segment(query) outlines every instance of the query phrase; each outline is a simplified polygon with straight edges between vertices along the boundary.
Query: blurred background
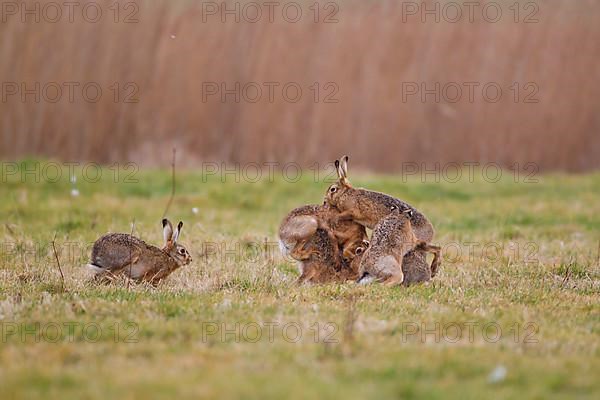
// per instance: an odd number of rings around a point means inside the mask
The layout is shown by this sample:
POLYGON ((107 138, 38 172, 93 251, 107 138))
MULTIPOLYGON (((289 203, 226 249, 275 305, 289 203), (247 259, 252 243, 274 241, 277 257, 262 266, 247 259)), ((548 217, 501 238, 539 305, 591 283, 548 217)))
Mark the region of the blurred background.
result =
POLYGON ((495 162, 507 167, 536 163, 542 171, 586 171, 600 168, 600 2, 595 0, 497 1, 464 2, 375 0, 268 2, 208 2, 181 0, 119 1, 75 1, 73 6, 48 1, 3 1, 0 28, 0 78, 2 82, 2 102, 0 106, 0 158, 7 160, 37 157, 100 162, 130 161, 152 166, 168 165, 173 145, 177 147, 179 163, 192 167, 205 161, 246 162, 298 162, 308 165, 329 160, 350 152, 354 166, 375 171, 396 172, 402 163, 495 162))

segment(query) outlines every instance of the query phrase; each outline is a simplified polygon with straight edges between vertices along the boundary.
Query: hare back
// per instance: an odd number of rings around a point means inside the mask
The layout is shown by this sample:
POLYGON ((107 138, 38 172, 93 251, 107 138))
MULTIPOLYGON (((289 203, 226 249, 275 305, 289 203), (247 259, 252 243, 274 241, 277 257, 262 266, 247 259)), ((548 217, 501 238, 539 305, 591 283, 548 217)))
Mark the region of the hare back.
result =
POLYGON ((407 249, 402 251, 402 256, 411 248, 415 246, 415 236, 413 232, 411 224, 408 218, 403 215, 396 213, 385 217, 377 223, 373 231, 370 248, 375 252, 388 253, 393 250, 407 249))
POLYGON ((319 206, 315 205, 308 205, 292 210, 282 221, 279 228, 279 238, 280 248, 283 254, 288 254, 300 240, 306 239, 312 235, 313 235, 319 225, 317 217, 319 210, 319 206))
POLYGON ((400 211, 411 210, 412 212, 410 219, 414 232, 418 239, 429 243, 433 239, 434 231, 432 225, 424 214, 409 204, 401 200, 383 193, 362 189, 356 190, 357 201, 357 205, 360 209, 362 215, 367 216, 363 222, 364 225, 373 230, 377 222, 390 213, 392 206, 397 207, 400 211))
POLYGON ((300 216, 295 216, 289 219, 285 225, 280 228, 280 238, 285 241, 295 241, 306 238, 314 234, 317 229, 319 224, 316 216, 308 215, 298 215, 300 216))
POLYGON ((94 243, 91 256, 91 264, 106 270, 110 271, 119 269, 137 259, 139 259, 140 255, 147 249, 148 245, 140 239, 127 234, 113 233, 115 234, 108 234, 103 236, 94 243))
POLYGON ((296 217, 301 216, 317 216, 321 211, 321 206, 317 205, 311 205, 307 205, 294 209, 287 214, 282 221, 280 227, 280 232, 287 224, 288 226, 289 221, 296 217))

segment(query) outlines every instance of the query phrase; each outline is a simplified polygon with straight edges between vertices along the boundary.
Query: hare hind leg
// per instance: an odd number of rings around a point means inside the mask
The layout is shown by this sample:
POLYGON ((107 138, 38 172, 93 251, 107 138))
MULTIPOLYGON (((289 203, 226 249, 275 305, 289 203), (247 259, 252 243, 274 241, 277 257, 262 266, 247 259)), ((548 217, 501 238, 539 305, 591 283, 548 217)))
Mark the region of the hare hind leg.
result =
POLYGON ((395 257, 391 255, 387 255, 377 260, 375 267, 375 275, 379 276, 383 284, 391 286, 392 285, 401 284, 404 280, 404 275, 402 269, 402 263, 397 261, 395 257))
POLYGON ((421 241, 415 246, 415 250, 416 249, 432 253, 434 257, 432 261, 430 269, 431 269, 431 276, 432 278, 436 275, 441 264, 441 247, 439 246, 429 244, 421 241))
POLYGON ((387 286, 390 286, 402 284, 404 280, 404 275, 401 270, 400 270, 387 277, 382 283, 387 286))
POLYGON ((432 245, 428 244, 424 250, 430 252, 434 254, 434 257, 431 264, 431 276, 432 278, 437 274, 439 267, 441 263, 441 248, 440 246, 432 245))

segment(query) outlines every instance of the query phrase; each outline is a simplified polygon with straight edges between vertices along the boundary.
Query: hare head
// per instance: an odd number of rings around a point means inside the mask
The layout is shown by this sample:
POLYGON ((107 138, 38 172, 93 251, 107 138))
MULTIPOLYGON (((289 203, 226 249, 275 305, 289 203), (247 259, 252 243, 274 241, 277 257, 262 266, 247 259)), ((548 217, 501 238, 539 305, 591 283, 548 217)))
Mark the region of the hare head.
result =
POLYGON ((369 240, 364 240, 356 242, 352 243, 351 245, 343 255, 343 261, 347 263, 351 263, 355 261, 353 260, 357 257, 360 262, 360 256, 362 256, 369 246, 369 240), (346 255, 349 252, 353 253, 351 258, 346 255))
POLYGON ((354 190, 349 181, 347 177, 347 165, 349 158, 346 154, 339 160, 335 160, 335 165, 338 178, 338 181, 329 186, 325 198, 325 202, 332 205, 337 206, 343 198, 348 196, 349 192, 354 190))
POLYGON ((190 264, 192 260, 190 255, 183 245, 177 243, 183 224, 181 220, 174 231, 170 221, 165 218, 162 221, 163 229, 164 245, 162 249, 165 252, 176 261, 178 265, 182 266, 190 264))

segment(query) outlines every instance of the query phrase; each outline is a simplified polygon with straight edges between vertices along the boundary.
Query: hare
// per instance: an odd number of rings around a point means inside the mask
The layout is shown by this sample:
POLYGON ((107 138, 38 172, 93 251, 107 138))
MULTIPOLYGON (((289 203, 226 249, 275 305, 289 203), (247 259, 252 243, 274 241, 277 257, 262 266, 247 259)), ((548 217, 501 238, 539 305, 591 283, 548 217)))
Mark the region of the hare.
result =
MULTIPOLYGON (((402 260, 402 271, 404 275, 403 285, 407 286, 418 283, 427 282, 436 275, 439 266, 440 250, 439 246, 417 244, 417 246, 405 254, 402 260), (434 256, 431 266, 427 263, 426 252, 433 252, 434 256)), ((350 262, 351 276, 356 277, 355 280, 359 277, 359 272, 360 262, 364 253, 371 243, 365 240, 363 246, 357 248, 354 259, 350 262)), ((361 283, 366 283, 370 280, 368 274, 361 283)))
POLYGON ((335 161, 338 177, 338 181, 330 186, 325 197, 325 201, 336 208, 340 211, 339 217, 341 220, 350 219, 370 229, 374 229, 375 225, 381 220, 389 214, 392 206, 396 207, 402 211, 408 210, 412 211, 410 218, 412 229, 417 239, 427 243, 433 240, 434 232, 434 228, 427 218, 419 211, 407 203, 388 195, 382 193, 359 188, 353 188, 347 178, 347 170, 348 156, 343 156, 341 162, 338 160, 335 161))
POLYGON ((360 246, 367 237, 365 227, 350 220, 337 221, 337 216, 339 212, 336 208, 324 203, 323 205, 307 205, 294 209, 283 219, 279 231, 280 247, 283 253, 290 256, 298 261, 301 275, 296 283, 302 283, 306 281, 318 283, 333 282, 342 282, 346 280, 355 280, 358 276, 358 264, 354 263, 354 270, 351 266, 356 253, 361 254, 360 246))
POLYGON ((295 283, 300 284, 305 282, 320 283, 343 282, 347 280, 356 280, 359 275, 350 268, 350 262, 340 259, 340 251, 336 241, 325 229, 318 228, 314 234, 307 240, 304 246, 309 255, 301 261, 299 261, 300 276, 295 283))
MULTIPOLYGON (((406 278, 407 284, 430 279, 431 275, 431 270, 423 275, 421 271, 423 266, 418 264, 424 262, 424 256, 414 253, 416 251, 431 251, 439 255, 439 247, 431 245, 419 240, 413 231, 411 222, 413 211, 409 209, 401 211, 397 206, 393 205, 390 208, 390 213, 375 225, 369 246, 363 254, 359 267, 359 283, 366 283, 376 280, 388 285, 402 284, 405 280, 405 273, 410 276, 410 282, 406 278), (413 250, 413 254, 407 261, 412 261, 412 265, 404 265, 405 256, 413 250)), ((440 258, 435 257, 434 262, 436 270, 440 258)))
POLYGON ((300 261, 308 259, 315 249, 309 250, 305 246, 318 229, 322 229, 330 235, 330 239, 342 249, 342 256, 345 262, 352 262, 356 248, 361 245, 363 240, 367 239, 366 231, 363 226, 350 220, 338 220, 339 211, 334 207, 324 202, 324 205, 307 205, 292 210, 283 220, 279 229, 279 242, 282 253, 288 254, 293 258, 300 261))
POLYGON ((175 231, 168 219, 162 219, 164 243, 163 249, 147 244, 140 239, 128 234, 114 233, 104 235, 94 243, 91 256, 91 261, 88 267, 94 272, 96 278, 108 278, 122 274, 138 282, 145 281, 155 285, 175 270, 191 263, 192 259, 187 250, 181 245, 177 243, 183 225, 180 221, 175 231))

